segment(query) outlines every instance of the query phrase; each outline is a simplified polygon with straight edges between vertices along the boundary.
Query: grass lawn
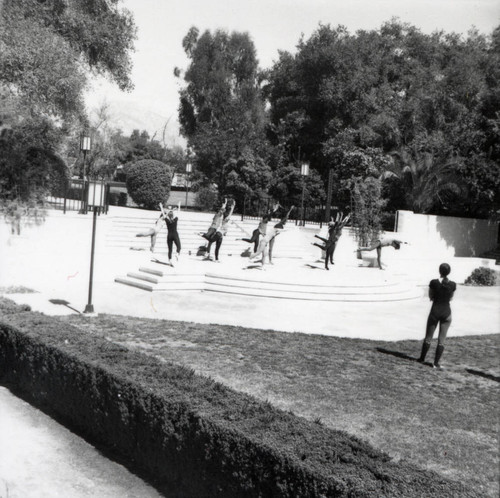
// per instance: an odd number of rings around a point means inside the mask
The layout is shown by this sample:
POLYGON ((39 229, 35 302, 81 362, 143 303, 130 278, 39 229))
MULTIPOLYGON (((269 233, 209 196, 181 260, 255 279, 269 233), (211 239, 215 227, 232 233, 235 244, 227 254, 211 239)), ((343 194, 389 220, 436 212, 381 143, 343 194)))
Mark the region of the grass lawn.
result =
MULTIPOLYGON (((480 490, 486 496, 498 497, 498 427, 500 370, 499 335, 449 338, 442 362, 446 369, 440 372, 412 360, 420 353, 421 341, 382 342, 250 329, 238 327, 189 323, 106 315, 91 318, 72 315, 61 318, 93 334, 100 334, 109 340, 163 359, 191 367, 199 373, 308 419, 320 422, 333 429, 344 430, 371 443, 397 460, 404 459, 480 490)), ((435 341, 427 359, 433 360, 435 341)))

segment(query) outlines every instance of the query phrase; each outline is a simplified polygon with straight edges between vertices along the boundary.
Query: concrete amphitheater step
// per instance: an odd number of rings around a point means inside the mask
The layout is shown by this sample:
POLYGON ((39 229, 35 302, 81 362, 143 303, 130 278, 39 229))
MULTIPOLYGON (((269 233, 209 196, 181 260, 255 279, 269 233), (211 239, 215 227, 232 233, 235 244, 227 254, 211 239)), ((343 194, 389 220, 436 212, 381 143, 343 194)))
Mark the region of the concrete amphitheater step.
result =
POLYGON ((127 276, 128 277, 116 277, 115 282, 138 288, 143 290, 152 292, 155 291, 200 291, 204 290, 204 283, 200 281, 180 281, 174 284, 171 283, 167 284, 155 284, 127 276))
POLYGON ((400 281, 377 281, 367 279, 365 284, 361 284, 356 279, 337 283, 325 281, 311 275, 309 280, 294 281, 289 272, 274 275, 242 276, 242 268, 238 270, 234 268, 227 274, 221 266, 221 273, 207 270, 198 264, 196 271, 190 271, 180 268, 153 265, 140 267, 138 272, 130 272, 125 276, 116 277, 115 282, 135 287, 152 292, 201 291, 222 293, 245 296, 314 301, 367 302, 388 302, 415 299, 421 297, 422 289, 400 281))
MULTIPOLYGON (((129 217, 114 217, 111 221, 111 228, 106 232, 105 243, 107 248, 121 250, 128 250, 132 249, 148 251, 150 247, 150 237, 136 237, 137 233, 144 232, 156 222, 157 214, 152 212, 151 216, 129 217)), ((190 252, 195 254, 199 247, 205 244, 205 240, 198 233, 207 231, 213 215, 205 213, 187 213, 180 224, 178 230, 182 245, 183 253, 190 252)), ((255 220, 238 220, 230 223, 229 229, 220 251, 221 255, 238 255, 250 246, 238 239, 249 237, 258 224, 255 220)), ((277 257, 297 259, 302 257, 303 249, 299 244, 281 244, 277 257)), ((166 229, 162 229, 157 239, 155 251, 163 253, 167 251, 166 236, 166 229)))

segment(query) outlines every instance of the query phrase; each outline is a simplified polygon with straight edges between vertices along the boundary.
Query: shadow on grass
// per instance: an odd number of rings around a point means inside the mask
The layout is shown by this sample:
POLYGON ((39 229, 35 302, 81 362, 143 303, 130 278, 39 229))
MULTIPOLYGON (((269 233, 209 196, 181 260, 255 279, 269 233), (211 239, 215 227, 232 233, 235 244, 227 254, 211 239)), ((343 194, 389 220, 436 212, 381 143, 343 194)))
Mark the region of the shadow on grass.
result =
POLYGON ((471 374, 479 376, 496 382, 500 382, 500 378, 499 376, 495 376, 479 370, 470 369, 466 369, 467 372, 471 374))
POLYGON ((379 352, 397 357, 403 359, 411 361, 415 361, 418 359, 405 353, 400 352, 386 349, 381 347, 377 347, 376 350, 379 352))
POLYGON ((56 305, 61 305, 65 306, 75 312, 80 314, 82 313, 78 310, 68 305, 71 304, 67 301, 60 299, 50 299, 49 302, 56 305))

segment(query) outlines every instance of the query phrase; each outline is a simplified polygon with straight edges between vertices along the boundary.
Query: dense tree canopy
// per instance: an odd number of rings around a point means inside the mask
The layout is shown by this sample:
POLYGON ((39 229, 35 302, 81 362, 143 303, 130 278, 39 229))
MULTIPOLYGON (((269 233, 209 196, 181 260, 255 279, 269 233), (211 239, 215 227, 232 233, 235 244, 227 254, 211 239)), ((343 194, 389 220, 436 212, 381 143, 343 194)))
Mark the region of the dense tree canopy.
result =
MULTIPOLYGON (((405 204, 396 207, 414 209, 418 211, 476 215, 487 215, 500 207, 499 133, 500 99, 499 28, 489 37, 471 30, 467 37, 439 32, 427 35, 412 26, 393 20, 374 31, 360 31, 351 36, 344 27, 321 26, 308 40, 300 40, 295 56, 284 52, 269 73, 269 82, 266 90, 270 105, 270 140, 293 157, 299 148, 326 180, 328 168, 333 168, 337 176, 351 176, 357 177, 356 167, 349 159, 356 155, 380 156, 374 165, 380 175, 395 156, 404 157, 414 165, 432 163, 434 173, 446 171, 446 181, 437 182, 438 187, 453 184, 459 188, 448 190, 448 195, 435 195, 424 203, 412 203, 415 192, 403 197, 405 204)), ((336 184, 336 195, 342 197, 342 184, 339 180, 336 184)), ((402 182, 400 188, 415 188, 407 182, 402 182)))
MULTIPOLYGON (((353 187, 368 178, 381 178, 389 209, 412 209, 416 211, 486 217, 500 208, 500 27, 489 36, 471 30, 466 36, 441 32, 425 34, 415 27, 395 19, 385 23, 377 30, 349 33, 346 28, 320 25, 310 38, 299 40, 296 53, 281 52, 278 60, 268 71, 259 70, 253 44, 247 34, 190 30, 182 42, 190 63, 184 75, 185 85, 181 92, 179 113, 182 130, 196 154, 196 164, 207 180, 218 185, 219 193, 229 191, 249 196, 267 193, 282 198, 295 182, 301 160, 307 160, 319 174, 324 186, 332 169, 334 203, 345 208, 352 203, 353 187)), ((325 187, 317 191, 316 202, 321 203, 325 187)))
POLYGON ((0 7, 0 126, 11 131, 2 134, 3 139, 0 143, 0 177, 5 190, 10 190, 10 194, 24 197, 37 188, 42 186, 37 179, 45 178, 44 165, 50 165, 51 157, 59 157, 76 126, 80 128, 87 122, 83 101, 83 91, 86 84, 88 71, 109 77, 123 89, 132 88, 129 76, 131 65, 129 56, 135 36, 135 29, 131 14, 117 7, 119 0, 90 0, 83 2, 75 0, 3 0, 0 7), (34 161, 32 157, 46 157, 44 161, 34 161), (39 141, 40 130, 44 130, 45 137, 39 141), (13 176, 12 171, 16 169, 24 169, 13 176))

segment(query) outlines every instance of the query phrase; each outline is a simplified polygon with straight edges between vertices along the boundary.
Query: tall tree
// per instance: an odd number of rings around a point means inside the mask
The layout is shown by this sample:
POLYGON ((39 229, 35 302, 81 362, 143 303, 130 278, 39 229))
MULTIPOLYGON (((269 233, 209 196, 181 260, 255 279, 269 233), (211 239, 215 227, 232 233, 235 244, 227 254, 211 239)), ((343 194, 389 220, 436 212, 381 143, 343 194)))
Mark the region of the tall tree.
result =
MULTIPOLYGON (((261 92, 258 65, 254 44, 248 34, 218 30, 213 33, 206 31, 200 36, 198 29, 192 27, 182 42, 190 62, 189 66, 184 75, 185 86, 180 93, 179 117, 181 126, 181 132, 188 140, 189 145, 196 155, 197 169, 204 174, 208 182, 217 183, 220 195, 226 192, 229 172, 234 169, 235 164, 246 164, 248 169, 253 164, 265 163, 268 155, 265 133, 266 115, 261 92), (252 159, 248 160, 250 154, 252 159)), ((245 181, 245 175, 239 177, 238 182, 245 181)), ((253 189, 250 181, 246 187, 253 189)))
POLYGON ((123 89, 131 89, 129 56, 135 37, 135 29, 131 14, 117 7, 119 0, 90 0, 83 2, 76 0, 3 0, 0 11, 0 113, 3 124, 12 130, 11 138, 3 140, 0 144, 0 175, 5 188, 15 189, 17 195, 26 196, 37 184, 36 179, 46 175, 30 171, 42 168, 47 162, 34 161, 32 157, 50 157, 61 152, 66 138, 77 125, 82 125, 87 121, 83 103, 83 92, 89 71, 107 76, 114 81, 123 89), (34 129, 51 130, 43 141, 38 140, 34 129), (11 175, 14 163, 27 174, 11 175), (21 186, 17 183, 23 179, 27 180, 21 186), (7 112, 11 106, 16 112, 7 112), (15 133, 16 141, 11 140, 15 133))

